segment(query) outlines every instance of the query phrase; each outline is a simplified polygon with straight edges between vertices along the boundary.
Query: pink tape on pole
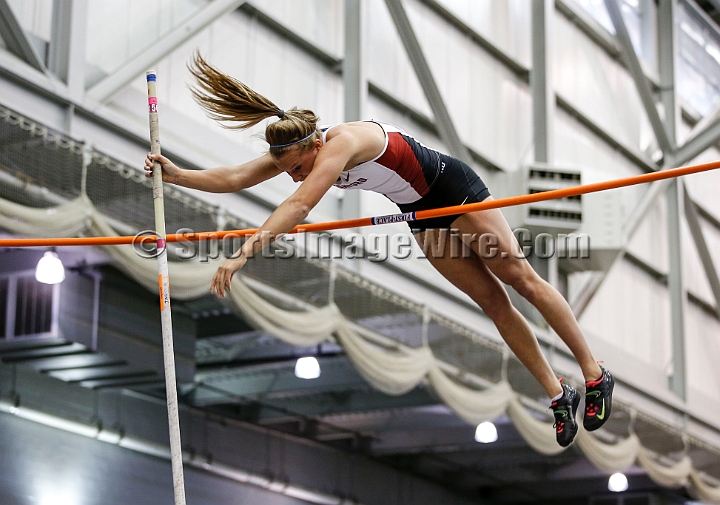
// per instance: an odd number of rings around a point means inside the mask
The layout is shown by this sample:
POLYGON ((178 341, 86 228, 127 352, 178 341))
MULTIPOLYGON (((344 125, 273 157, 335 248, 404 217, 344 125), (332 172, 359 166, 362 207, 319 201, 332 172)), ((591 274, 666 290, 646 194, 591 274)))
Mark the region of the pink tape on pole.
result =
POLYGON ((158 250, 161 250, 166 248, 166 240, 161 238, 158 238, 157 241, 157 246, 158 250))
POLYGON ((157 105, 158 101, 156 97, 149 97, 148 100, 149 106, 149 110, 152 114, 157 112, 157 105))

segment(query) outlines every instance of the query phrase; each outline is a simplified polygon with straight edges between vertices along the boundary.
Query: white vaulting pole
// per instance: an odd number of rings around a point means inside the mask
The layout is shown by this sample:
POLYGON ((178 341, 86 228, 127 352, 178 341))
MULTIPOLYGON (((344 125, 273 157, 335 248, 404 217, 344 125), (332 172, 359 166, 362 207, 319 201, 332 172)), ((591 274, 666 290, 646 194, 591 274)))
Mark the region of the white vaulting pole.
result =
MULTIPOLYGON (((180 433, 178 399, 176 381, 169 285, 163 193, 161 164, 155 160, 153 170, 153 194, 155 217, 155 227, 157 239, 158 276, 161 316, 163 349, 169 429, 170 448, 175 505, 186 505, 182 457, 182 449, 180 433)), ((148 94, 151 153, 156 154, 161 154, 158 117, 156 85, 156 72, 151 70, 146 72, 148 94)))

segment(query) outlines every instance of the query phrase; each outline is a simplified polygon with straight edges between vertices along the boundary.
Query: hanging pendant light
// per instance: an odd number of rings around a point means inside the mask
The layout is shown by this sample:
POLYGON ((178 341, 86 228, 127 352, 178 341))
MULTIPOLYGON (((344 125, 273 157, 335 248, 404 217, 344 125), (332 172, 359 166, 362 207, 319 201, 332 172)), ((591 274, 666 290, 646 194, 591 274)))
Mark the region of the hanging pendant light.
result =
POLYGON ((65 272, 63 264, 55 251, 46 251, 43 256, 39 261, 36 267, 35 277, 38 282, 51 285, 61 283, 65 278, 65 272))
POLYGON ((304 379, 317 379, 320 375, 320 367, 319 363, 315 357, 302 357, 297 360, 295 368, 295 373, 296 377, 304 379))

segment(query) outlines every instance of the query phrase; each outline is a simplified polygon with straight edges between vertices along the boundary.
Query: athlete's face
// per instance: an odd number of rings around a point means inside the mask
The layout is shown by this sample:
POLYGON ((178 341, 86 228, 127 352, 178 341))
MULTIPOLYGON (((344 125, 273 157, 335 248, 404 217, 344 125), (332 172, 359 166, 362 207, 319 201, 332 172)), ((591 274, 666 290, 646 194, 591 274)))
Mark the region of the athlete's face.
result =
POLYGON ((287 151, 279 158, 274 158, 274 162, 279 169, 289 174, 292 178, 294 182, 302 182, 309 175, 313 168, 314 163, 320 148, 323 146, 321 140, 316 140, 312 151, 301 151, 300 147, 295 147, 287 151))

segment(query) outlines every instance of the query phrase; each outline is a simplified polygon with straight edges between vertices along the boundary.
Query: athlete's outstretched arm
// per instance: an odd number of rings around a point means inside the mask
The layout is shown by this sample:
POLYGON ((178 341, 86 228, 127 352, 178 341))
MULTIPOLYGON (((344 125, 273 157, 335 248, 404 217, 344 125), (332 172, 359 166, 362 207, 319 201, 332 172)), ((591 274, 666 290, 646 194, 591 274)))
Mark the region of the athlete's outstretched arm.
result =
POLYGON ((232 277, 246 262, 248 258, 260 250, 279 235, 286 233, 306 219, 309 213, 337 180, 344 168, 352 161, 359 149, 360 142, 352 135, 338 135, 320 149, 311 172, 296 191, 279 206, 275 210, 253 236, 246 241, 239 252, 223 263, 216 273, 211 284, 211 291, 224 298, 226 288, 229 291, 232 277))
POLYGON ((221 167, 204 170, 189 170, 179 168, 166 157, 149 153, 146 159, 144 168, 148 177, 152 177, 153 161, 160 161, 163 172, 163 181, 181 186, 208 192, 221 193, 236 192, 253 186, 280 174, 281 172, 275 165, 269 153, 241 165, 230 167, 221 167))

